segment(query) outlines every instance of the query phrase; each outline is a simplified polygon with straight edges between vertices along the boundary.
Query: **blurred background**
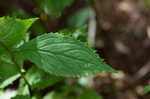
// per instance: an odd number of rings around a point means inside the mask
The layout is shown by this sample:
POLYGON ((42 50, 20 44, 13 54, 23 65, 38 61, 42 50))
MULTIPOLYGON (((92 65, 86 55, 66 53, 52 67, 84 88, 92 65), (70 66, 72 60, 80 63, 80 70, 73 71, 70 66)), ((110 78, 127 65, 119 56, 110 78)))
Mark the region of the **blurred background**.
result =
MULTIPOLYGON (((141 92, 146 85, 150 84, 150 21, 150 0, 0 0, 0 16, 8 16, 20 18, 24 19, 34 17, 39 17, 38 21, 34 23, 29 32, 30 38, 31 39, 35 37, 44 33, 59 32, 66 35, 70 35, 84 42, 88 42, 90 46, 94 48, 105 61, 107 63, 119 72, 117 74, 107 73, 103 73, 99 74, 89 77, 77 79, 70 78, 60 82, 57 84, 42 91, 43 95, 47 92, 53 90, 58 90, 60 86, 64 86, 61 90, 69 92, 71 97, 75 96, 76 90, 81 92, 83 94, 78 97, 86 97, 87 92, 88 93, 96 96, 95 97, 89 98, 83 98, 86 99, 150 99, 150 94, 142 95, 141 96, 141 92)), ((10 93, 8 94, 14 95, 16 92, 18 82, 16 81, 5 90, 0 92, 0 99, 5 99, 5 93, 10 93)), ((46 99, 55 99, 53 98, 43 98, 46 99)), ((56 98, 59 99, 67 99, 65 98, 56 98)), ((29 63, 26 61, 25 65, 29 63)), ((74 99, 72 98, 66 98, 69 99, 74 99)), ((57 91, 57 95, 59 94, 57 91)))

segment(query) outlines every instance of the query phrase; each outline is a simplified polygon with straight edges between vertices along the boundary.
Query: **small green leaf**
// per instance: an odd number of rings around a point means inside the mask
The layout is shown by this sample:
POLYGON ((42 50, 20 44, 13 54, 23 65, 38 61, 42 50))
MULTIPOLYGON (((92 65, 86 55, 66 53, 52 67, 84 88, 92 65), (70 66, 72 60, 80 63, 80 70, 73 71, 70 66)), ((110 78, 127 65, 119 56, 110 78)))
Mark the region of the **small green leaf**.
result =
POLYGON ((63 93, 59 93, 52 91, 54 92, 51 92, 47 94, 42 98, 44 99, 66 99, 66 98, 63 93))
MULTIPOLYGON (((8 48, 12 48, 13 47, 21 41, 24 37, 27 31, 32 24, 33 22, 37 20, 37 18, 26 19, 24 20, 14 18, 6 17, 1 17, 0 20, 0 42, 3 42, 8 48)), ((0 54, 2 54, 4 50, 4 48, 0 46, 0 54)))
POLYGON ((30 96, 30 90, 28 85, 26 83, 25 85, 24 79, 20 79, 19 86, 19 94, 22 95, 26 95, 30 96))
POLYGON ((87 8, 83 8, 85 9, 82 9, 78 11, 71 16, 68 21, 68 25, 72 27, 73 28, 79 28, 84 25, 85 25, 86 21, 87 22, 89 15, 89 10, 91 9, 87 8))
POLYGON ((73 2, 75 0, 44 0, 44 11, 48 14, 54 16, 56 16, 60 14, 64 9, 66 7, 70 6, 73 2))
POLYGON ((55 34, 51 33, 52 34, 45 34, 36 38, 20 47, 20 48, 16 50, 16 54, 21 59, 25 59, 29 60, 34 63, 41 69, 51 74, 60 76, 69 77, 76 77, 85 76, 97 73, 106 72, 115 72, 115 70, 114 70, 106 64, 103 61, 95 52, 94 50, 93 50, 87 45, 86 44, 76 40, 74 40, 70 37, 66 37, 63 35, 59 34, 55 34))
POLYGON ((41 92, 34 94, 34 97, 33 95, 31 99, 43 99, 41 95, 41 92))
POLYGON ((13 8, 11 9, 9 9, 7 13, 6 11, 8 17, 9 15, 11 17, 24 19, 29 18, 32 16, 30 15, 23 10, 24 9, 13 8))
POLYGON ((41 70, 34 66, 31 67, 33 68, 30 68, 28 72, 26 74, 26 78, 31 86, 33 88, 31 89, 41 90, 49 86, 51 86, 58 82, 62 80, 62 78, 60 77, 54 76, 44 72, 45 71, 41 70))
POLYGON ((148 94, 146 93, 150 92, 150 85, 146 86, 142 92, 142 94, 148 94))
POLYGON ((30 96, 24 95, 17 95, 17 96, 10 98, 13 99, 30 99, 30 96))
POLYGON ((20 74, 19 74, 17 69, 15 65, 10 63, 6 63, 6 62, 0 60, 0 88, 4 88, 20 77, 20 74))
POLYGON ((87 25, 83 26, 77 29, 64 29, 59 31, 59 33, 65 35, 70 36, 74 38, 83 42, 87 42, 87 26, 85 26, 87 25))
POLYGON ((104 99, 94 91, 91 90, 87 90, 85 91, 81 94, 79 95, 77 99, 104 99))
POLYGON ((40 35, 46 32, 46 31, 43 25, 40 21, 41 20, 37 21, 32 25, 31 30, 33 35, 36 36, 40 35))

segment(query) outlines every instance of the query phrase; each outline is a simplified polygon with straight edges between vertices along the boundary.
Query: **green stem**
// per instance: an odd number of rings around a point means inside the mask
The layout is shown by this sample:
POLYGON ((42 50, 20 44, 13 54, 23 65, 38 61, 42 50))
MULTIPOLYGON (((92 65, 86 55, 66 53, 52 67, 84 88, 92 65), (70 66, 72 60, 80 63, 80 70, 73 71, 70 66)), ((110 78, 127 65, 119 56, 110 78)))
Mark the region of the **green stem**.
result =
POLYGON ((13 63, 14 63, 17 68, 18 71, 23 79, 24 79, 26 85, 27 84, 28 85, 30 93, 31 93, 31 87, 29 83, 25 77, 24 72, 22 72, 20 67, 18 63, 17 63, 13 54, 7 47, 4 43, 0 41, 0 44, 9 54, 13 63))

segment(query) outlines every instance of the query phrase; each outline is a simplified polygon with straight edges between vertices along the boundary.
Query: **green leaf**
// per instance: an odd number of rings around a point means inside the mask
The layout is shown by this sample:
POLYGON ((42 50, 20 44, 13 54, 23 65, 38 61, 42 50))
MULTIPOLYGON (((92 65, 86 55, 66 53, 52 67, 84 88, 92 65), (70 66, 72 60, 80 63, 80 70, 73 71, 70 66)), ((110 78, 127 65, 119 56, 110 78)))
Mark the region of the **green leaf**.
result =
POLYGON ((17 69, 15 65, 10 63, 6 63, 6 62, 0 60, 0 88, 4 88, 20 77, 20 74, 19 74, 17 69))
POLYGON ((31 86, 33 88, 31 89, 41 90, 49 86, 51 86, 58 82, 62 80, 62 78, 61 77, 53 76, 47 73, 46 73, 42 70, 41 70, 34 66, 31 67, 33 68, 30 68, 28 72, 26 74, 26 78, 31 86))
POLYGON ((81 86, 75 85, 76 84, 72 85, 66 84, 68 85, 61 86, 58 92, 57 91, 53 91, 46 94, 43 98, 44 99, 76 99, 76 95, 74 94, 73 96, 72 93, 78 93, 82 90, 81 86))
MULTIPOLYGON (((3 42, 8 48, 12 48, 13 47, 23 39, 27 31, 32 24, 33 22, 37 20, 37 18, 26 19, 24 20, 14 18, 6 17, 1 17, 0 20, 0 42, 3 42)), ((0 46, 0 54, 2 54, 4 50, 4 48, 0 46)))
POLYGON ((30 96, 30 91, 29 86, 25 83, 24 79, 20 79, 19 86, 19 94, 22 95, 26 95, 30 96))
POLYGON ((83 87, 79 86, 78 84, 74 84, 72 85, 67 84, 63 86, 60 88, 60 93, 61 93, 65 96, 69 96, 70 94, 74 92, 77 93, 81 91, 83 87))
POLYGON ((71 16, 68 21, 68 25, 72 27, 73 28, 79 28, 84 25, 85 25, 85 24, 87 21, 89 16, 89 12, 90 8, 86 8, 82 9, 78 11, 71 16))
POLYGON ((7 13, 6 11, 8 17, 9 15, 11 17, 24 19, 29 18, 32 16, 30 15, 23 10, 24 9, 13 8, 11 9, 9 9, 7 13))
POLYGON ((75 0, 44 0, 44 11, 48 14, 54 16, 56 16, 60 14, 64 9, 66 7, 70 6, 73 2, 75 0))
POLYGON ((70 36, 83 42, 87 42, 87 26, 82 26, 84 27, 81 27, 77 29, 64 29, 59 31, 59 33, 65 35, 70 36))
POLYGON ((17 48, 21 46, 26 42, 28 42, 30 38, 30 33, 26 33, 26 34, 22 40, 14 47, 17 48))
POLYGON ((32 25, 31 30, 33 35, 37 36, 42 34, 46 32, 46 31, 43 25, 40 21, 37 21, 32 25))
POLYGON ((148 0, 149 5, 150 4, 150 0, 148 0))
POLYGON ((81 91, 81 86, 78 86, 74 84, 75 85, 70 85, 69 84, 59 87, 60 88, 59 91, 52 91, 47 93, 43 98, 44 99, 76 99, 76 96, 71 94, 73 93, 77 93, 81 91))
POLYGON ((44 96, 43 99, 77 99, 73 96, 71 96, 69 95, 67 96, 62 93, 64 92, 57 92, 53 91, 49 93, 44 96))
POLYGON ((77 99, 104 99, 102 97, 98 95, 95 91, 89 90, 84 91, 82 94, 79 95, 77 99))
POLYGON ((29 60, 34 63, 41 69, 51 74, 60 76, 69 77, 76 77, 85 76, 97 73, 106 72, 115 72, 115 70, 114 70, 106 64, 103 61, 89 46, 84 43, 80 42, 81 41, 74 40, 70 37, 66 37, 63 35, 59 34, 55 34, 51 33, 52 34, 45 34, 36 38, 20 47, 21 48, 16 50, 16 56, 17 54, 20 58, 21 59, 25 59, 29 60))
POLYGON ((150 92, 150 85, 146 86, 142 92, 142 94, 148 94, 146 93, 150 92))
POLYGON ((66 99, 66 98, 63 93, 51 92, 47 94, 42 98, 45 99, 66 99))
POLYGON ((35 93, 34 94, 31 99, 43 99, 41 95, 42 95, 40 91, 35 93))
POLYGON ((10 98, 13 99, 30 99, 30 97, 26 95, 17 95, 17 96, 10 98))

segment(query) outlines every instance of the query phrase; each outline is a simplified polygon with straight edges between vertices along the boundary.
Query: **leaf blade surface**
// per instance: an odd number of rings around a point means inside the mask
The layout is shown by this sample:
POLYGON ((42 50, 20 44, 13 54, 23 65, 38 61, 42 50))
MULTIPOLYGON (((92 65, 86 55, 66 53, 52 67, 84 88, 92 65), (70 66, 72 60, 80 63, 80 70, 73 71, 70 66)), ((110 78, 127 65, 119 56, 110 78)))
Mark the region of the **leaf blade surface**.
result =
POLYGON ((18 50, 16 55, 18 54, 21 59, 25 59, 29 60, 34 63, 41 69, 42 69, 47 72, 55 75, 67 77, 76 77, 85 76, 97 73, 106 72, 115 72, 113 69, 103 62, 103 60, 87 45, 86 44, 79 41, 75 40, 70 37, 67 37, 60 34, 56 34, 50 33, 51 34, 46 34, 38 37, 27 43, 26 43, 18 50))

